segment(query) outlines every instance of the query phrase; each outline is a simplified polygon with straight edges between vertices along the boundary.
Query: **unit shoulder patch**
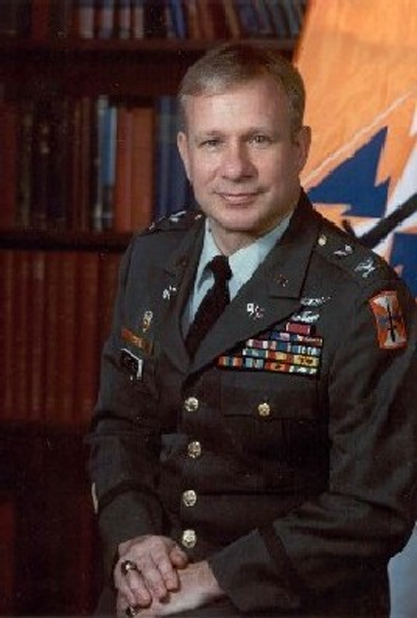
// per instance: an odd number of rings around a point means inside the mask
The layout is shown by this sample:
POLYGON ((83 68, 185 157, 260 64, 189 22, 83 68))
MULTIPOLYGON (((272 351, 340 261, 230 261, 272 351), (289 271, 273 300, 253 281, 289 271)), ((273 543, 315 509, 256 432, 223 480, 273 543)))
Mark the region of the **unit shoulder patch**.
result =
POLYGON ((371 298, 369 302, 375 319, 379 347, 382 349, 390 350, 404 347, 407 343, 407 335, 400 305, 396 291, 392 290, 387 290, 380 292, 371 298))

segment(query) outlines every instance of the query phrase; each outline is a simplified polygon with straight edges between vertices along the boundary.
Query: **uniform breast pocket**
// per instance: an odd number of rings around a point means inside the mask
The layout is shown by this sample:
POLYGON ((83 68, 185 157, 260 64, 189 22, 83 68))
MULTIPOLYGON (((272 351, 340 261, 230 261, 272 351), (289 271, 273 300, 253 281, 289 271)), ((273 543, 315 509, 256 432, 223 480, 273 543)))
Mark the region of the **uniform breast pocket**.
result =
POLYGON ((285 375, 256 372, 237 372, 232 370, 223 372, 221 383, 221 410, 224 423, 235 446, 249 453, 268 457, 288 459, 297 459, 300 453, 306 456, 317 446, 325 429, 325 424, 319 414, 317 399, 317 381, 315 377, 285 375))

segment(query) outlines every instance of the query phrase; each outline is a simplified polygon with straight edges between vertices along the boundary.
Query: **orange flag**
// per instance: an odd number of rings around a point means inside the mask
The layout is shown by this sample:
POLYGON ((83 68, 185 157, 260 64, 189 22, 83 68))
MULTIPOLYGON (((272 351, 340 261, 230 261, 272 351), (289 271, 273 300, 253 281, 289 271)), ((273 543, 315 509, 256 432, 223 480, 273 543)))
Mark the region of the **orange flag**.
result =
POLYGON ((347 227, 388 260, 403 275, 417 297, 417 9, 416 0, 310 0, 294 61, 304 78, 307 91, 306 123, 312 127, 313 141, 309 160, 303 172, 302 183, 318 210, 341 226, 347 227))

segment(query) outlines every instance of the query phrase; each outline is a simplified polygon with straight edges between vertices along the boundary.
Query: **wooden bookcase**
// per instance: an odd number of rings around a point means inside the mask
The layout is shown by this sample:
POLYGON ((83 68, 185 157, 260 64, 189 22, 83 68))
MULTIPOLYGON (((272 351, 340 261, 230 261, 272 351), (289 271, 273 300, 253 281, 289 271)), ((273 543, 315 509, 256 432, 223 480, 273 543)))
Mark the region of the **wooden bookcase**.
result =
MULTIPOLYGON (((110 317, 119 260, 132 233, 78 231, 73 229, 46 230, 12 227, 0 230, 0 343, 5 354, 6 369, 1 380, 0 391, 9 393, 10 402, 1 401, 0 408, 0 577, 6 573, 6 589, 0 593, 0 615, 87 615, 92 613, 97 591, 99 555, 85 468, 88 455, 83 440, 88 420, 86 415, 62 418, 60 409, 66 395, 62 388, 77 389, 77 376, 87 377, 91 396, 97 386, 100 350, 110 324, 110 317), (36 287, 38 272, 48 273, 56 262, 55 286, 67 292, 74 308, 73 315, 64 316, 61 329, 72 332, 75 338, 70 344, 54 340, 52 325, 55 321, 53 298, 57 291, 36 287), (75 259, 79 271, 85 269, 81 256, 91 259, 96 280, 85 279, 82 287, 70 292, 67 274, 75 259), (55 415, 43 414, 42 408, 50 394, 37 392, 40 382, 46 390, 55 376, 58 384, 52 403, 55 415), (95 329, 87 351, 79 352, 76 336, 80 326, 87 319, 86 329, 95 329), (34 398, 36 390, 38 401, 25 413, 24 406, 34 398), (49 348, 36 349, 47 338, 52 339, 49 348), (48 377, 47 364, 55 366, 56 373, 48 377), (38 386, 34 385, 33 368, 38 367, 38 386), (71 366, 71 380, 61 382, 62 373, 66 377, 71 366), (46 372, 39 372, 39 358, 46 372), (23 395, 28 383, 33 390, 23 395), (82 298, 82 312, 76 310, 82 298), (33 267, 38 259, 40 271, 33 267)), ((105 94, 117 100, 151 100, 162 95, 173 95, 186 68, 215 42, 182 39, 86 40, 71 36, 64 39, 37 40, 27 37, 0 37, 0 86, 3 100, 19 101, 47 96, 56 103, 66 97, 97 97, 105 94)), ((268 38, 258 42, 291 57, 295 39, 268 38)), ((76 398, 71 405, 77 407, 76 398)))

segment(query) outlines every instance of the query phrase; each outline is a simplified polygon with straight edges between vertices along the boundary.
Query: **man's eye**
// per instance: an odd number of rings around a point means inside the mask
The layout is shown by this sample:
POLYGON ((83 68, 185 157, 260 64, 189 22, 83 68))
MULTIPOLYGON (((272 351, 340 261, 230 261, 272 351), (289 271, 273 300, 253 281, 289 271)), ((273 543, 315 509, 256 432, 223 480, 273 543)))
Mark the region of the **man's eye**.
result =
POLYGON ((215 138, 211 138, 213 139, 208 139, 203 141, 201 144, 202 147, 210 149, 216 148, 220 143, 220 140, 215 138))
POLYGON ((250 141, 255 144, 258 145, 266 145, 270 143, 271 141, 269 137, 265 135, 261 134, 257 134, 252 136, 250 141))

